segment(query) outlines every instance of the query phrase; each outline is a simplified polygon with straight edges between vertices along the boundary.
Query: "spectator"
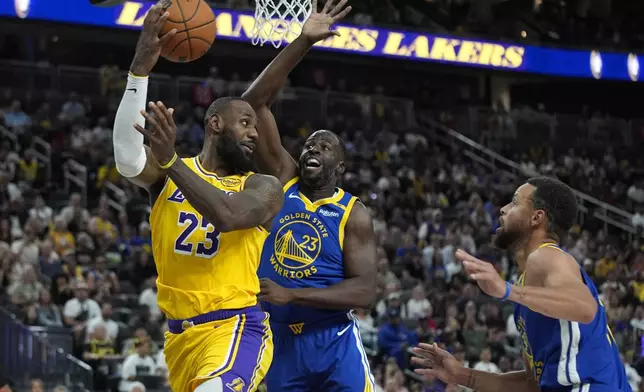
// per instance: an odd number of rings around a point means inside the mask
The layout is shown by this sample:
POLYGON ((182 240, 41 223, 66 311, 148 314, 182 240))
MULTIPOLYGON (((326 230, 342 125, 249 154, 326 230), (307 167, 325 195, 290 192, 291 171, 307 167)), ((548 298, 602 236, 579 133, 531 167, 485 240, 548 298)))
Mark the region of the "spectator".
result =
POLYGON ((126 340, 123 344, 123 348, 122 352, 123 356, 128 356, 136 353, 136 346, 137 342, 142 341, 148 341, 151 347, 148 347, 154 355, 158 351, 158 347, 151 341, 150 336, 147 330, 143 327, 139 327, 135 329, 133 337, 126 340))
POLYGON ((97 324, 90 335, 87 344, 85 344, 83 352, 83 359, 94 369, 94 390, 105 390, 107 386, 107 378, 110 373, 111 361, 121 358, 116 355, 116 350, 114 341, 109 338, 105 326, 101 324, 97 324))
POLYGON ((71 93, 68 101, 63 104, 62 109, 60 115, 61 119, 71 122, 81 118, 85 115, 86 111, 85 107, 81 101, 79 95, 76 93, 71 93))
POLYGON ((5 123, 8 127, 20 132, 26 128, 31 122, 30 117, 23 111, 21 102, 15 99, 4 115, 5 123))
POLYGON ((157 275, 156 267, 154 263, 151 259, 152 257, 149 253, 141 251, 135 255, 135 262, 130 276, 130 280, 135 287, 141 287, 142 283, 151 278, 157 275))
POLYGON ((407 319, 416 321, 422 318, 426 318, 431 315, 432 307, 430 303, 425 294, 424 288, 420 283, 412 290, 412 296, 407 303, 407 319))
POLYGON ((625 368, 626 374, 629 384, 634 392, 640 390, 640 385, 642 378, 638 373, 631 365, 629 359, 628 361, 622 353, 620 356, 625 368))
POLYGON ((634 202, 640 204, 644 204, 644 180, 640 180, 629 187, 627 193, 628 197, 634 202))
POLYGON ((38 315, 36 306, 33 304, 31 304, 24 308, 24 312, 23 323, 28 326, 38 326, 38 315))
POLYGON ((480 357, 480 361, 475 364, 472 369, 490 373, 499 373, 501 372, 499 368, 495 363, 491 362, 492 356, 490 348, 486 348, 481 351, 480 357))
POLYGON ((40 270, 42 275, 47 277, 51 279, 55 276, 60 274, 64 271, 60 260, 60 256, 54 251, 53 246, 53 242, 48 238, 40 242, 40 249, 39 253, 40 257, 40 270))
POLYGON ((22 238, 17 240, 12 243, 11 248, 14 253, 18 255, 19 261, 25 265, 38 266, 39 262, 39 248, 40 244, 37 236, 38 228, 36 222, 31 220, 25 225, 22 238))
POLYGON ((631 220, 631 224, 639 230, 644 230, 644 207, 640 206, 639 205, 636 212, 632 215, 631 220))
POLYGON ((43 382, 39 379, 32 379, 30 382, 30 392, 44 392, 44 387, 43 382))
POLYGON ((401 314, 399 309, 393 307, 389 309, 387 314, 388 318, 387 322, 380 327, 378 338, 378 344, 384 355, 395 359, 397 364, 401 367, 404 367, 406 351, 408 347, 417 345, 417 337, 415 333, 407 329, 401 322, 401 314))
POLYGON ((95 296, 102 298, 108 297, 119 292, 120 284, 116 275, 114 272, 107 269, 107 259, 103 256, 98 256, 96 259, 95 268, 87 272, 87 282, 91 293, 95 296))
POLYGON ((60 255, 64 255, 74 251, 75 247, 75 238, 69 230, 65 218, 62 216, 58 216, 54 222, 54 226, 50 234, 51 238, 53 242, 55 252, 60 255))
POLYGON ((34 199, 34 206, 29 210, 29 214, 30 218, 34 220, 38 224, 39 232, 40 233, 45 229, 49 227, 53 222, 53 212, 52 208, 46 205, 44 199, 42 195, 38 194, 34 199))
POLYGON ((97 303, 92 299, 88 297, 89 293, 87 283, 80 281, 75 283, 74 291, 75 297, 67 301, 64 306, 63 313, 65 324, 74 328, 78 335, 81 335, 90 319, 94 318, 101 317, 101 309, 97 303))
POLYGON ((0 392, 13 392, 13 384, 10 379, 0 377, 0 392))
POLYGON ((156 276, 149 279, 146 284, 148 287, 143 290, 140 295, 138 301, 139 305, 145 306, 149 310, 151 318, 154 320, 160 319, 162 315, 161 311, 158 305, 157 296, 156 276))
POLYGON ((87 334, 91 336, 95 328, 100 326, 105 329, 106 333, 106 338, 112 342, 116 342, 118 337, 119 331, 119 326, 117 322, 113 320, 113 309, 112 304, 108 302, 104 302, 101 307, 101 314, 97 317, 91 318, 87 323, 87 334))
POLYGON ((32 266, 28 266, 24 271, 19 278, 15 280, 13 284, 8 288, 7 292, 10 296, 13 304, 19 306, 28 306, 37 302, 43 289, 43 285, 37 280, 36 272, 32 266))
POLYGON ((148 340, 144 338, 139 340, 135 343, 135 348, 136 352, 128 356, 123 363, 121 375, 122 380, 119 387, 119 391, 124 392, 129 392, 132 390, 133 382, 136 380, 137 376, 146 375, 153 375, 157 373, 157 366, 154 360, 150 355, 150 348, 148 340))
POLYGON ((74 293, 73 288, 67 275, 63 274, 54 276, 52 280, 51 294, 53 303, 59 306, 63 306, 70 300, 74 297, 74 293))
POLYGON ((60 311, 58 307, 53 303, 51 301, 51 297, 50 293, 46 290, 42 290, 40 293, 40 298, 38 306, 38 324, 42 326, 53 327, 63 327, 63 323, 60 311))
MULTIPOLYGON (((82 200, 81 195, 77 193, 73 193, 70 197, 68 206, 64 207, 61 211, 58 216, 63 219, 63 228, 67 228, 68 226, 73 224, 76 227, 82 227, 89 221, 91 217, 88 211, 82 205, 82 200)), ((57 248, 57 252, 62 253, 57 248)))
POLYGON ((99 210, 99 215, 92 217, 89 223, 89 233, 96 238, 104 238, 109 241, 114 241, 117 237, 117 232, 116 228, 113 223, 110 222, 108 206, 105 204, 103 202, 99 210))

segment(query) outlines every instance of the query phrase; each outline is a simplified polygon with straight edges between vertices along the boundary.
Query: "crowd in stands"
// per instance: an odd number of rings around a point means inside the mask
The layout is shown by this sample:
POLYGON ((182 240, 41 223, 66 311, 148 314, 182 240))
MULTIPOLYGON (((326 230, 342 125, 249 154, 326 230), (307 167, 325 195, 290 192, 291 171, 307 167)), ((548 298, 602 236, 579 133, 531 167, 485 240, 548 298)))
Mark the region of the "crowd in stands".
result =
MULTIPOLYGON (((36 97, 5 89, 0 96, 0 124, 17 138, 3 139, 0 150, 0 290, 5 306, 19 316, 25 325, 66 328, 74 342, 72 352, 94 368, 94 390, 133 391, 164 389, 168 371, 161 351, 166 323, 156 303, 155 266, 151 252, 146 195, 118 175, 111 158, 111 126, 115 105, 99 106, 97 98, 72 94, 59 101, 44 95, 36 97), (71 158, 87 167, 87 189, 64 188, 64 168, 71 158), (51 146, 51 171, 39 163, 34 138, 46 140, 51 146), (125 197, 114 202, 108 183, 121 188, 125 197)), ((520 339, 512 318, 512 307, 485 296, 464 274, 453 254, 458 247, 494 263, 505 279, 517 279, 514 262, 491 245, 492 234, 497 225, 498 211, 523 179, 485 167, 465 157, 458 149, 439 146, 422 131, 402 133, 394 127, 375 128, 375 124, 393 124, 398 116, 375 95, 357 94, 347 103, 331 109, 339 112, 316 125, 278 113, 284 144, 295 155, 314 127, 325 126, 340 133, 351 156, 344 182, 345 189, 361 198, 372 211, 378 242, 378 303, 374 309, 356 309, 379 391, 461 391, 436 381, 421 386, 409 368, 407 348, 419 341, 436 342, 456 355, 464 364, 480 370, 504 372, 523 368, 520 339), (366 116, 378 119, 370 130, 355 127, 366 116)), ((642 349, 644 325, 644 248, 640 238, 630 241, 590 219, 582 226, 575 226, 564 246, 597 282, 616 339, 624 355, 630 380, 637 391, 644 365, 642 349)), ((552 155, 535 155, 537 161, 517 157, 528 173, 534 169, 561 177, 584 190, 606 189, 620 197, 625 195, 641 208, 642 182, 621 186, 608 182, 614 172, 625 170, 609 151, 603 164, 591 163, 576 152, 561 156, 561 163, 552 155), (587 178, 604 170, 606 175, 587 189, 571 173, 587 178)), ((214 71, 204 83, 193 87, 201 93, 177 106, 178 142, 182 154, 194 154, 203 138, 203 105, 224 92, 244 90, 245 83, 225 80, 214 71)), ((117 101, 123 85, 105 67, 102 92, 117 101)), ((32 380, 31 391, 54 387, 51 380, 32 380)), ((282 98, 293 106, 299 101, 286 90, 282 98)))

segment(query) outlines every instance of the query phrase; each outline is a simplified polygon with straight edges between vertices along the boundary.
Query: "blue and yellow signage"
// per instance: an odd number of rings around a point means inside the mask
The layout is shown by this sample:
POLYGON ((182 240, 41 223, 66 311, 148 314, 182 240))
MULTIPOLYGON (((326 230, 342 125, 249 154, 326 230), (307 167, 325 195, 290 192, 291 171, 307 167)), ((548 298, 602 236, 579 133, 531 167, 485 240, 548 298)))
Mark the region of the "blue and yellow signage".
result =
MULTIPOLYGON (((491 69, 533 73, 555 76, 640 81, 639 63, 642 57, 632 53, 617 53, 586 50, 568 50, 436 35, 341 24, 336 27, 342 36, 334 36, 316 45, 317 49, 382 57, 479 67, 491 69)), ((64 8, 59 2, 48 0, 7 0, 0 2, 0 17, 8 17, 90 25, 103 27, 138 28, 142 25, 144 15, 153 3, 137 1, 128 1, 114 8, 102 8, 91 6, 87 0, 66 0, 64 8)), ((218 39, 223 39, 244 42, 250 42, 255 19, 251 13, 220 9, 216 11, 218 39)), ((296 38, 297 31, 286 40, 296 38)))

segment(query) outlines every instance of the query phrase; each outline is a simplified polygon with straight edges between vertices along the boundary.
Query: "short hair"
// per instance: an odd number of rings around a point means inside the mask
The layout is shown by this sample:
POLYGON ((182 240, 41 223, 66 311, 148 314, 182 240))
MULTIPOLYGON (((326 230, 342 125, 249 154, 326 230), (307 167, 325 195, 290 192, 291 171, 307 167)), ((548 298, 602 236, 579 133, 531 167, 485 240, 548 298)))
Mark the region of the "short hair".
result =
POLYGON ((557 240, 561 240, 572 227, 575 222, 577 216, 578 208, 576 195, 572 189, 564 183, 556 179, 547 177, 533 177, 526 182, 536 188, 532 195, 533 208, 545 211, 548 221, 548 231, 550 235, 555 235, 557 240))
POLYGON ((208 108, 205 115, 204 120, 204 126, 207 127, 209 119, 213 116, 217 115, 222 113, 229 108, 232 102, 239 101, 246 101, 240 97, 222 97, 215 100, 208 108))

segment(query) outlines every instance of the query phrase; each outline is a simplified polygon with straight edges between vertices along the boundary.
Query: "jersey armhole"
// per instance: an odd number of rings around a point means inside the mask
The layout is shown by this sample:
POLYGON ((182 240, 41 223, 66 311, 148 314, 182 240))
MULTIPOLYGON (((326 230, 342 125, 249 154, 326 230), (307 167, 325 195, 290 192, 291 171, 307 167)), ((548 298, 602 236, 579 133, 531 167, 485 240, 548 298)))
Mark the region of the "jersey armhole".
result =
POLYGON ((339 225, 339 230, 338 235, 339 239, 339 243, 341 250, 343 250, 343 246, 345 234, 345 228, 354 206, 358 198, 353 195, 347 205, 339 225))
POLYGON ((161 198, 165 191, 170 181, 170 177, 165 175, 163 183, 160 181, 150 186, 149 191, 151 213, 155 208, 159 199, 161 198))

